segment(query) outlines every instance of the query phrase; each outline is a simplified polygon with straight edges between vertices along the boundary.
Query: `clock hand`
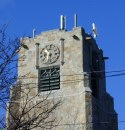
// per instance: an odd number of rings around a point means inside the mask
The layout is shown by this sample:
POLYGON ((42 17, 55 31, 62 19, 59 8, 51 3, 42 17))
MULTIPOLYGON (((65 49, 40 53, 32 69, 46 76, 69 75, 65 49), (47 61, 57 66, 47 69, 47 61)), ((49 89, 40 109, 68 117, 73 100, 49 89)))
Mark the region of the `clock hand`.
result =
POLYGON ((44 52, 47 54, 47 57, 46 61, 48 61, 49 57, 49 52, 47 50, 46 48, 44 52))

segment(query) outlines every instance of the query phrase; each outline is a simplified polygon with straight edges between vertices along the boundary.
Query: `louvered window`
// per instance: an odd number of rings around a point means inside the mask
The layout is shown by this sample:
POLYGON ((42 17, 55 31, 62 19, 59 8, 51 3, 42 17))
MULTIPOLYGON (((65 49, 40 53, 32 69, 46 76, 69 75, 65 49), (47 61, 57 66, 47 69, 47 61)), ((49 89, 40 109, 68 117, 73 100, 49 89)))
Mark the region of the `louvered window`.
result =
POLYGON ((60 67, 58 66, 53 66, 55 67, 51 67, 43 68, 39 69, 39 92, 42 91, 46 91, 59 89, 60 87, 60 67))

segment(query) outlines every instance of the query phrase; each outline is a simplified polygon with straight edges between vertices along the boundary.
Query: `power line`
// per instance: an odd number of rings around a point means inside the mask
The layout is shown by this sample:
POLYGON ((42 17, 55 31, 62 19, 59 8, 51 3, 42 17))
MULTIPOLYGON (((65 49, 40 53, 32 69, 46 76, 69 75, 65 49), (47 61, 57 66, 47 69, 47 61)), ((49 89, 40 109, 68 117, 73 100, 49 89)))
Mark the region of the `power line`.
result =
POLYGON ((106 71, 104 70, 98 71, 86 72, 89 73, 105 73, 103 72, 108 73, 116 73, 121 72, 125 72, 124 68, 123 70, 118 70, 106 71))
MULTIPOLYGON (((95 77, 97 78, 92 78, 88 79, 90 78, 86 79, 81 79, 69 80, 65 80, 59 82, 62 84, 67 84, 77 82, 87 81, 97 79, 104 79, 100 77, 95 77)), ((104 76, 108 78, 111 77, 121 76, 125 75, 125 73, 121 73, 121 74, 112 75, 106 76, 104 76)), ((37 77, 27 77, 25 78, 18 78, 20 79, 24 79, 35 78, 39 78, 37 77)), ((33 83, 20 84, 23 85, 27 85, 34 84, 38 84, 40 83, 35 83, 31 82, 33 83)))
POLYGON ((121 73, 119 74, 109 75, 105 77, 111 77, 120 76, 124 76, 125 74, 125 73, 121 73))
MULTIPOLYGON (((125 72, 125 69, 121 69, 123 70, 117 70, 107 71, 103 70, 97 71, 88 71, 79 73, 66 75, 67 74, 61 75, 59 76, 68 76, 81 75, 85 74, 98 73, 112 73, 125 72)), ((34 77, 28 77, 31 78, 36 78, 34 77)), ((37 76, 37 78, 38 78, 38 77, 37 76)))
POLYGON ((71 125, 80 125, 78 126, 83 125, 81 126, 92 124, 112 124, 125 123, 125 120, 121 120, 123 121, 103 121, 97 122, 93 122, 79 123, 70 123, 62 124, 58 124, 58 126, 71 125))
MULTIPOLYGON (((105 77, 109 78, 109 77, 124 76, 125 74, 125 73, 121 73, 117 74, 109 75, 102 77, 97 77, 95 76, 94 78, 90 78, 84 79, 86 78, 79 79, 75 79, 71 80, 73 79, 69 80, 64 80, 59 82, 62 84, 67 84, 77 82, 85 81, 97 79, 104 79, 105 77)), ((84 72, 84 74, 79 74, 65 75, 59 75, 62 76, 72 76, 81 75, 88 74, 88 75, 94 72, 95 74, 95 72, 100 73, 105 72, 103 71, 94 71, 92 72, 84 72)), ((18 80, 23 79, 25 80, 26 79, 37 78, 41 78, 39 77, 30 77, 22 76, 24 77, 12 78, 13 79, 17 80, 20 79, 18 80)), ((108 71, 105 73, 113 73, 120 72, 124 72, 125 70, 116 70, 114 71, 108 71)), ((39 84, 37 83, 25 83, 27 84, 23 84, 21 85, 25 85, 28 84, 26 85, 33 84, 39 84)), ((50 76, 47 77, 50 78, 50 76)))
MULTIPOLYGON (((97 73, 101 73, 105 71, 93 71, 91 72, 85 72, 78 74, 62 75, 59 76, 70 76, 83 75, 95 73, 93 74, 97 73)), ((118 73, 120 74, 107 75, 104 77, 109 77, 120 76, 125 75, 125 73, 118 73)), ((40 78, 35 76, 33 77, 28 77, 24 75, 24 76, 16 78, 18 79, 22 79, 35 78, 40 78)), ((116 73, 120 72, 124 72, 125 70, 121 70, 117 71, 109 71, 104 73, 115 73, 118 72, 116 73)), ((48 77, 50 77, 49 75, 48 77)), ((51 74, 50 73, 50 75, 51 75, 51 74)))

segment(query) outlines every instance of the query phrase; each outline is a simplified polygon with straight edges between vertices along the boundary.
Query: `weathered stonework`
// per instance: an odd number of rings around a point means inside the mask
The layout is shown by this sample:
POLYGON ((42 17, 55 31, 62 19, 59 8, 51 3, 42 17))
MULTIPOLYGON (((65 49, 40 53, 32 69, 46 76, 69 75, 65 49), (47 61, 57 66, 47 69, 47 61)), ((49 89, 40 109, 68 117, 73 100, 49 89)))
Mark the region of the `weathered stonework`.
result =
MULTIPOLYGON (((57 100, 61 98, 63 102, 60 107, 56 108, 55 114, 57 119, 60 123, 53 129, 56 130, 111 130, 111 123, 107 124, 100 123, 106 121, 117 121, 117 115, 114 110, 113 103, 113 98, 106 92, 105 79, 105 74, 101 73, 101 77, 98 82, 98 98, 94 97, 92 87, 91 72, 93 71, 92 58, 92 52, 94 51, 98 53, 99 57, 100 66, 100 70, 105 70, 105 63, 104 63, 102 50, 99 49, 94 39, 89 35, 87 35, 81 27, 77 27, 70 31, 60 30, 55 30, 44 32, 34 38, 24 38, 22 42, 26 45, 28 49, 22 48, 19 54, 20 59, 18 65, 22 67, 18 67, 18 77, 22 79, 22 83, 33 83, 29 86, 33 88, 33 91, 30 92, 30 96, 36 95, 38 92, 38 86, 33 84, 38 84, 38 68, 36 68, 36 43, 39 43, 39 52, 46 45, 55 44, 61 51, 60 39, 64 38, 64 65, 61 64, 61 59, 59 58, 55 63, 47 65, 42 63, 39 58, 39 68, 58 65, 60 66, 60 89, 52 91, 49 99, 53 98, 57 100), (86 40, 87 37, 90 37, 90 40, 86 40)), ((42 96, 48 92, 40 92, 38 97, 36 97, 36 101, 39 101, 42 96)), ((117 124, 115 124, 112 130, 117 130, 117 124)), ((24 87, 24 92, 27 89, 24 87)))

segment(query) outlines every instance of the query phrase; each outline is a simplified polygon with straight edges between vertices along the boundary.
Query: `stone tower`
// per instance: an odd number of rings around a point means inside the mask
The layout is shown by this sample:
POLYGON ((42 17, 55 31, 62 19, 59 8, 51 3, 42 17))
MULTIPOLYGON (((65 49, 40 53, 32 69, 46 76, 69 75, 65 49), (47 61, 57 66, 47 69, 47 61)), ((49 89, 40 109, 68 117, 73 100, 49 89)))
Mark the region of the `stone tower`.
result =
MULTIPOLYGON (((57 126, 52 129, 57 130, 118 130, 117 125, 117 114, 114 109, 113 98, 106 92, 105 73, 105 61, 106 57, 103 56, 103 50, 99 49, 97 44, 92 36, 87 34, 82 27, 76 27, 69 31, 64 30, 66 29, 58 30, 53 30, 41 33, 33 38, 24 37, 22 41, 24 49, 23 47, 18 55, 24 60, 19 60, 19 66, 23 66, 18 68, 18 75, 19 79, 23 79, 22 83, 30 83, 33 90, 30 94, 31 97, 39 93, 39 96, 34 100, 40 100, 41 96, 46 94, 51 91, 50 101, 52 97, 53 98, 57 99, 61 98, 62 102, 60 106, 55 110, 56 120, 59 121, 57 126), (28 75, 29 79, 23 78, 28 75), (32 83, 36 83, 34 88, 32 83)), ((24 91, 27 89, 24 86, 24 91)), ((35 130, 40 130, 36 128, 35 130)))

